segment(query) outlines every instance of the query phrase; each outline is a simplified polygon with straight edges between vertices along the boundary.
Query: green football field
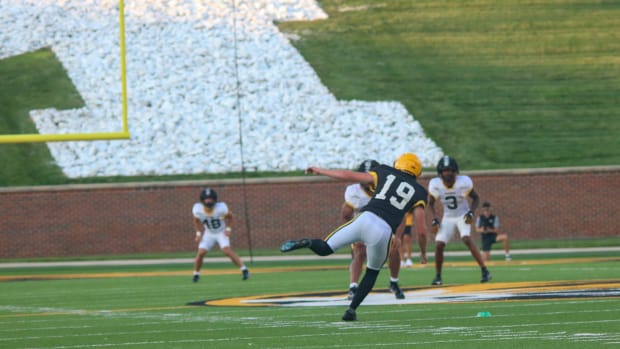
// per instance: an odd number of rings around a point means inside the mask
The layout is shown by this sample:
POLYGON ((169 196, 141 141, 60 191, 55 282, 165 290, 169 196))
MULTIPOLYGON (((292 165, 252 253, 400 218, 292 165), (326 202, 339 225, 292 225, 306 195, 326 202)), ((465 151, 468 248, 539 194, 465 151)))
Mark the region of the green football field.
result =
POLYGON ((437 288, 429 285, 434 273, 432 265, 402 269, 399 280, 406 294, 406 300, 396 300, 387 290, 389 272, 383 269, 375 288, 358 310, 358 322, 344 322, 339 320, 347 305, 345 300, 348 283, 347 260, 314 259, 251 263, 252 278, 242 282, 240 273, 231 263, 212 263, 207 259, 200 283, 191 283, 191 265, 181 264, 138 266, 89 266, 21 268, 0 268, 0 348, 359 348, 395 347, 468 348, 491 347, 512 348, 615 348, 620 346, 620 259, 615 252, 553 255, 517 255, 512 262, 494 261, 489 265, 494 280, 487 284, 478 284, 480 272, 469 257, 449 257, 443 274, 445 285, 437 288), (477 316, 487 311, 490 316, 477 316))

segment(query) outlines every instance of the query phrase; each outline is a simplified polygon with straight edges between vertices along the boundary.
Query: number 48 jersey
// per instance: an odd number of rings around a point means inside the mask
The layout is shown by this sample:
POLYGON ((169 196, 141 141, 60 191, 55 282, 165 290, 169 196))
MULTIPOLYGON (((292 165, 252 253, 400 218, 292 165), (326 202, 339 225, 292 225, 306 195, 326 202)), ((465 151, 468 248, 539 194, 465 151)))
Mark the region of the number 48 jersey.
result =
POLYGON ((224 232, 226 226, 223 217, 230 212, 225 202, 216 202, 214 207, 211 209, 206 208, 203 204, 199 203, 195 203, 192 209, 192 213, 194 217, 198 218, 203 224, 205 228, 205 232, 212 233, 214 234, 224 232))
POLYGON ((429 183, 429 193, 437 200, 441 201, 444 210, 443 217, 462 217, 469 211, 470 207, 467 198, 473 189, 473 182, 469 176, 463 175, 457 175, 454 185, 450 188, 446 187, 440 177, 432 178, 429 183))
POLYGON ((391 227, 393 232, 400 225, 406 212, 410 212, 413 206, 420 206, 425 207, 427 200, 427 192, 425 188, 416 181, 416 177, 388 166, 384 165, 380 165, 367 172, 375 178, 375 194, 368 203, 361 211, 367 211, 372 212, 387 222, 391 227))

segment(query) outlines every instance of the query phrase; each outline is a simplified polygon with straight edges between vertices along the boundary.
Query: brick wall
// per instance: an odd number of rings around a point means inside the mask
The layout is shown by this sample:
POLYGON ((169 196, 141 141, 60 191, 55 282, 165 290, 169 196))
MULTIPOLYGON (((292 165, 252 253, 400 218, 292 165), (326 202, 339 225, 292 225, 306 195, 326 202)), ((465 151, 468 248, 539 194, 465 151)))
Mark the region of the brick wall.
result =
MULTIPOLYGON (((217 190, 221 200, 227 203, 235 215, 233 247, 246 250, 251 242, 252 248, 276 248, 284 239, 304 237, 323 237, 339 224, 339 212, 346 183, 333 181, 322 177, 249 179, 244 187, 240 181, 234 180, 106 185, 11 188, 0 190, 0 258, 45 257, 195 251, 191 209, 202 187, 208 185, 217 190)), ((502 231, 509 233, 513 240, 600 237, 618 236, 620 232, 620 167, 604 168, 513 171, 469 172, 483 201, 490 201, 502 224, 502 231)), ((430 177, 424 175, 420 181, 426 186, 430 177)))

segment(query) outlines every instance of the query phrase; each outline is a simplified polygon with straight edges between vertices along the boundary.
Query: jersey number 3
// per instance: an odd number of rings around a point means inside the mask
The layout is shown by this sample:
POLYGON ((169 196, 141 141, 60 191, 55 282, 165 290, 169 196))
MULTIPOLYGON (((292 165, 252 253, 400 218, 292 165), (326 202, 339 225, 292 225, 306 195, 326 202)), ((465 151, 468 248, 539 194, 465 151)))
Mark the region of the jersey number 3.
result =
MULTIPOLYGON (((415 188, 407 182, 400 182, 396 188, 395 195, 390 195, 389 200, 390 204, 400 210, 403 210, 407 204, 412 198, 415 192, 415 188)), ((386 177, 386 181, 380 191, 374 198, 384 200, 388 199, 387 194, 394 182, 396 178, 395 176, 390 174, 386 177)))
POLYGON ((446 196, 445 199, 445 204, 448 209, 455 209, 459 206, 457 204, 457 200, 456 196, 446 196))

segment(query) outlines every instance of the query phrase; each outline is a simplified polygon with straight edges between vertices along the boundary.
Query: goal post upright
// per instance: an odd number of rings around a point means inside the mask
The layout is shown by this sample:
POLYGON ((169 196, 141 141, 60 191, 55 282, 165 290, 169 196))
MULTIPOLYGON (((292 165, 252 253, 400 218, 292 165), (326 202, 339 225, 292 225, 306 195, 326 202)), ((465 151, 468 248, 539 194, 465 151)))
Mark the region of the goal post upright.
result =
POLYGON ((122 113, 122 131, 118 132, 73 133, 67 134, 6 134, 0 135, 0 144, 47 142, 80 141, 107 140, 125 140, 131 137, 128 126, 127 90, 126 67, 125 31, 124 6, 124 0, 119 0, 119 16, 120 48, 121 87, 121 97, 122 101, 121 105, 122 113))

